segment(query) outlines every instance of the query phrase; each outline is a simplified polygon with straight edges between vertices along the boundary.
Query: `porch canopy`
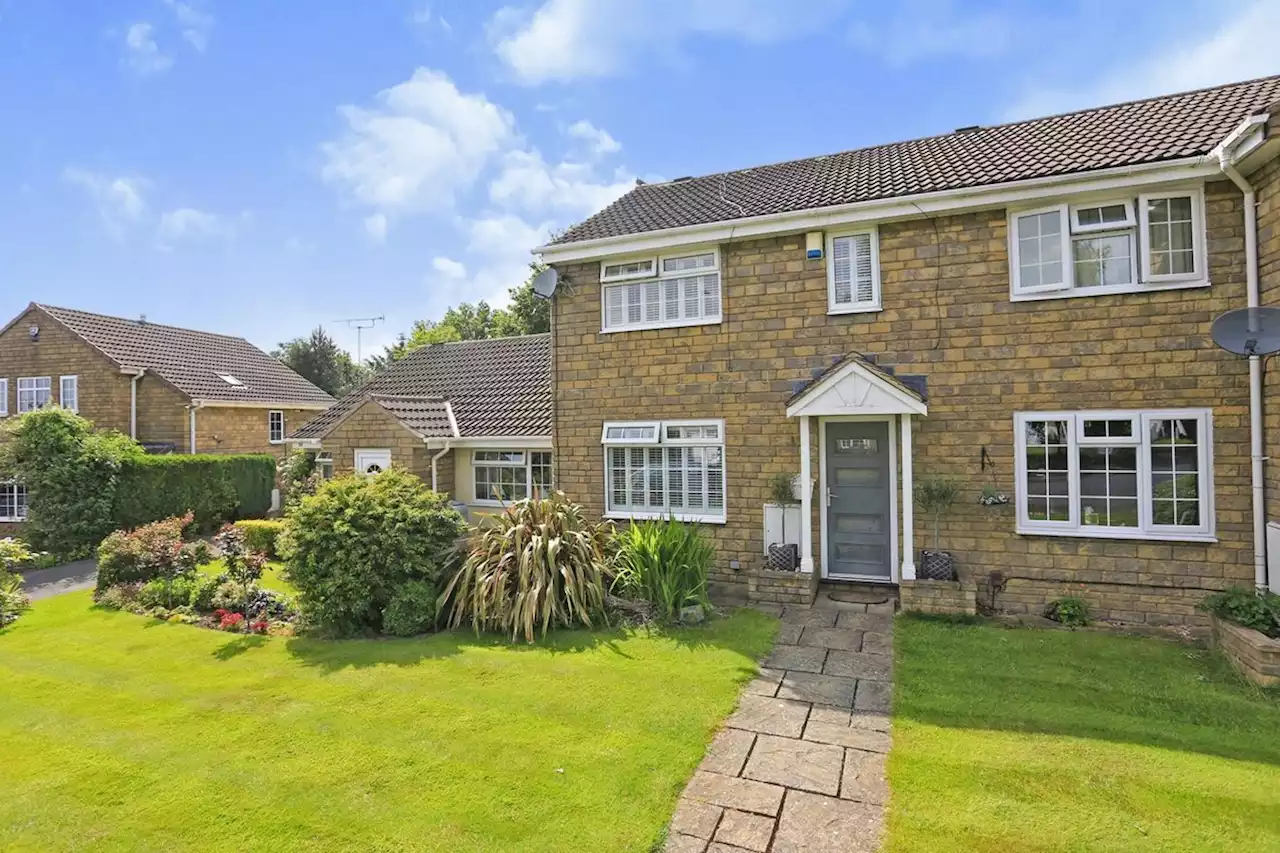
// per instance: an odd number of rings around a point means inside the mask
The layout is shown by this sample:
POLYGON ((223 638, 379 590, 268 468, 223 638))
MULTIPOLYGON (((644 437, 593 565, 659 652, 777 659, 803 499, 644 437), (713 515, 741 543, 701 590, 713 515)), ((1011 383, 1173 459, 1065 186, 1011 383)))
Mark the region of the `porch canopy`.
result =
MULTIPOLYGON (((900 580, 915 579, 913 528, 912 418, 928 414, 926 384, 923 376, 898 376, 859 353, 852 353, 834 361, 831 366, 815 374, 811 380, 798 387, 786 406, 787 417, 800 419, 801 518, 811 520, 813 491, 810 418, 872 419, 899 422, 902 508, 901 516, 902 548, 900 580)), ((801 572, 814 572, 812 525, 806 523, 801 540, 801 572)))

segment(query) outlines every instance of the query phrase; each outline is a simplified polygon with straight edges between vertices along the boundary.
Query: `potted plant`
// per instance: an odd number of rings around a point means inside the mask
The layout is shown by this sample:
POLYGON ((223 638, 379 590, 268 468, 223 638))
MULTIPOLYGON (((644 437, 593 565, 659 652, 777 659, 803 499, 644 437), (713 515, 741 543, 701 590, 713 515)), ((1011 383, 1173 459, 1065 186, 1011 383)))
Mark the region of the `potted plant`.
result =
POLYGON ((767 486, 767 495, 769 504, 778 507, 781 515, 781 523, 782 543, 768 543, 768 569, 778 571, 795 571, 798 566, 798 545, 787 543, 786 528, 787 508, 798 503, 795 496, 793 476, 782 471, 769 478, 767 486))
POLYGON ((933 549, 921 549, 920 576, 925 579, 938 580, 955 580, 954 556, 949 552, 940 550, 940 519, 954 506, 959 494, 959 485, 954 479, 943 477, 932 477, 919 480, 915 486, 915 500, 921 511, 933 517, 933 549))

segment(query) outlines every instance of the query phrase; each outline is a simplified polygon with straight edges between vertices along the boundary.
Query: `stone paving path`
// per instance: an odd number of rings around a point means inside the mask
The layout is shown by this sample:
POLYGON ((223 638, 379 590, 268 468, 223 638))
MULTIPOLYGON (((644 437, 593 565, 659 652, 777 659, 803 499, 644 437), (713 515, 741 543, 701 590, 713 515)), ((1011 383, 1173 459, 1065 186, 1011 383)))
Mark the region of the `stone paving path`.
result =
POLYGON ((890 745, 889 701, 891 696, 893 603, 867 605, 825 602, 823 607, 779 609, 783 625, 777 644, 758 677, 746 688, 738 707, 711 745, 680 800, 671 823, 665 851, 672 853, 872 853, 879 848, 887 790, 884 764, 890 745))

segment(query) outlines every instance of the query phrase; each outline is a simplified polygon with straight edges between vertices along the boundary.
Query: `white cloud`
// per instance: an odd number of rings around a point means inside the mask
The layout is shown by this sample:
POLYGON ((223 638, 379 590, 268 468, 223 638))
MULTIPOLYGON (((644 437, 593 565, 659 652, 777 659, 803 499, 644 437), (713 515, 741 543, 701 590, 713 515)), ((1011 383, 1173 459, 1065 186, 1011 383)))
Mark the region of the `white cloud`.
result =
POLYGON ((218 215, 197 209, 187 207, 173 210, 162 213, 159 221, 157 233, 161 240, 166 242, 184 239, 197 239, 224 234, 227 227, 218 215))
POLYGON ((388 225, 386 214, 378 213, 366 217, 364 221, 365 228, 367 233, 372 240, 377 243, 385 243, 388 225))
POLYGON ((432 266, 435 271, 444 277, 449 279, 458 280, 465 278, 467 273, 467 269, 465 264, 447 257, 442 256, 438 256, 432 259, 432 266))
POLYGON ((173 66, 173 58, 160 51, 155 38, 153 25, 148 22, 138 22, 130 26, 125 32, 124 41, 125 54, 123 60, 130 69, 142 76, 148 76, 165 72, 173 66))
POLYGON ((1009 46, 1011 32, 1010 21, 996 13, 981 13, 970 10, 955 11, 953 0, 914 0, 898 8, 883 25, 873 25, 864 21, 855 24, 850 35, 852 42, 866 53, 882 58, 891 67, 900 68, 924 59, 939 57, 956 57, 968 59, 986 59, 1002 54, 1009 46))
POLYGON ((604 207, 634 187, 634 177, 619 169, 612 178, 599 178, 591 165, 564 161, 554 166, 548 165, 538 151, 514 150, 505 155, 501 171, 489 186, 489 199, 500 206, 536 212, 556 210, 575 217, 587 215, 604 207))
POLYGON ((342 138, 322 145, 324 180, 347 191, 357 202, 385 212, 451 208, 458 193, 472 186, 487 163, 513 140, 514 120, 509 113, 480 94, 462 94, 446 74, 419 68, 410 79, 378 94, 375 108, 348 106, 339 108, 348 128, 342 138))
POLYGON ((63 172, 64 180, 84 190, 92 200, 104 224, 113 237, 121 239, 128 228, 142 220, 148 210, 143 191, 146 183, 143 179, 120 176, 114 177, 69 166, 63 172))
POLYGON ((604 156, 616 153, 621 150, 621 146, 607 131, 596 127, 586 119, 581 119, 568 127, 566 132, 569 137, 583 142, 592 156, 604 156))
POLYGON ((1032 89, 1006 111, 1005 119, 1015 120, 1244 80, 1280 72, 1280 60, 1275 49, 1280 32, 1280 4, 1272 0, 1256 0, 1241 11, 1225 6, 1220 8, 1228 12, 1227 19, 1218 23, 1202 22, 1186 29, 1196 35, 1174 44, 1162 40, 1157 49, 1133 62, 1117 67, 1087 85, 1032 89))
POLYGON ((476 298, 483 298, 496 307, 505 305, 509 300, 508 289, 522 283, 528 276, 532 249, 546 242, 553 230, 553 223, 549 221, 533 224, 518 216, 507 214, 490 214, 468 222, 468 252, 481 258, 481 262, 467 278, 467 292, 475 294, 476 298))
POLYGON ((193 3, 187 3, 180 0, 164 0, 165 4, 171 11, 181 32, 182 38, 198 52, 203 53, 207 50, 209 36, 214 23, 214 17, 193 3))
POLYGON ((689 36, 731 37, 758 43, 771 43, 823 28, 845 4, 844 0, 810 0, 800 11, 792 0, 547 0, 531 15, 509 6, 500 10, 490 21, 489 30, 496 52, 521 83, 530 84, 605 76, 621 72, 641 50, 674 50, 689 36))

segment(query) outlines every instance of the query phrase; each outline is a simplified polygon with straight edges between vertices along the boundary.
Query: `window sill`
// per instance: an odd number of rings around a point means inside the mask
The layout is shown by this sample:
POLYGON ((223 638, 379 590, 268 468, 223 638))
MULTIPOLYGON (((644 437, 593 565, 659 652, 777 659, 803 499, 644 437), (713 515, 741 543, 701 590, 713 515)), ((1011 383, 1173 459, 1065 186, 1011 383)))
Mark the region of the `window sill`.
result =
POLYGON ((1207 288, 1212 285, 1208 280, 1199 279, 1195 280, 1152 283, 1148 284, 1085 288, 1073 288, 1069 290, 1049 291, 1038 293, 1023 293, 1011 292, 1010 298, 1011 302, 1022 302, 1056 300, 1124 294, 1135 294, 1187 289, 1207 288))
POLYGON ((722 314, 715 317, 669 323, 651 323, 630 325, 612 328, 602 328, 599 334, 614 334, 637 331, 679 328, 708 325, 718 325, 722 323, 722 314))
POLYGON ((1219 540, 1213 533, 1146 533, 1139 531, 1099 529, 1075 528, 1063 530, 1018 526, 1015 531, 1018 535, 1029 536, 1047 536, 1073 538, 1096 539, 1216 544, 1219 540))
POLYGON ((612 520, 663 520, 674 517, 677 521, 722 525, 727 524, 726 516, 712 516, 684 513, 638 512, 606 512, 603 517, 612 520))
POLYGON ((276 440, 271 440, 269 439, 268 443, 272 445, 281 445, 286 443, 284 439, 276 440))
POLYGON ((505 508, 521 500, 525 500, 522 498, 517 498, 509 501, 499 501, 486 499, 484 500, 474 500, 468 503, 467 506, 472 506, 490 508, 505 508))
POLYGON ((11 517, 0 517, 0 523, 24 523, 28 520, 25 517, 21 518, 11 517))
POLYGON ((834 316, 852 314, 877 313, 883 310, 882 305, 866 306, 831 306, 830 303, 827 313, 830 316, 834 316))

